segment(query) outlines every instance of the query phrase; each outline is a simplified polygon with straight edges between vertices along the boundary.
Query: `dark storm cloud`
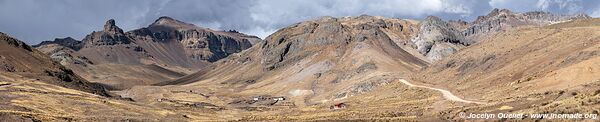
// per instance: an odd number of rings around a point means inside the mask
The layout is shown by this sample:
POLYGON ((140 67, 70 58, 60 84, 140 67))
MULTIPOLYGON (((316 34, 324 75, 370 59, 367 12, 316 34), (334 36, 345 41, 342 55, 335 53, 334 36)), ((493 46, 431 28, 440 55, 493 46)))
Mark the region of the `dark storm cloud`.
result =
POLYGON ((91 32, 101 30, 105 21, 111 18, 116 19, 117 25, 125 30, 129 30, 146 26, 161 16, 169 16, 179 20, 210 28, 224 30, 234 29, 246 33, 259 36, 264 38, 278 29, 297 22, 322 16, 332 16, 336 17, 349 16, 357 16, 363 14, 400 18, 421 19, 429 15, 439 16, 446 19, 459 19, 472 20, 477 16, 486 14, 493 8, 507 8, 518 11, 526 11, 539 10, 560 13, 573 13, 584 12, 594 16, 600 16, 600 10, 597 2, 593 0, 488 0, 382 0, 375 1, 367 0, 204 0, 200 1, 188 0, 99 0, 95 1, 87 0, 0 0, 0 31, 7 33, 31 44, 39 43, 40 41, 69 36, 80 39, 91 32))
POLYGON ((0 0, 0 31, 7 33, 31 44, 44 40, 48 40, 57 37, 75 36, 79 39, 92 31, 101 29, 104 22, 110 18, 115 18, 123 28, 131 28, 139 26, 139 22, 151 8, 152 6, 156 6, 152 2, 138 1, 127 1, 129 4, 124 4, 118 0, 86 1, 88 0, 20 0, 0 0))

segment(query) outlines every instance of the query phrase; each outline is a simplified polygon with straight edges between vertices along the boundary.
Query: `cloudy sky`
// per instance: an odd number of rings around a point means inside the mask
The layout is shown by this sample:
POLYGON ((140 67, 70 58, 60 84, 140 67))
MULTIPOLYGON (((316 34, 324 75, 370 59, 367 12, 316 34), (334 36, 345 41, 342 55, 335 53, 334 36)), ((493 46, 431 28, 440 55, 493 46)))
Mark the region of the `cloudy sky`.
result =
POLYGON ((486 14, 494 8, 506 8, 516 11, 546 11, 564 14, 585 13, 594 17, 600 16, 600 1, 596 0, 375 0, 245 0, 122 0, 0 0, 0 31, 16 37, 30 44, 36 44, 44 40, 71 36, 79 40, 91 32, 101 30, 105 21, 112 18, 116 20, 118 26, 126 31, 147 26, 160 16, 167 16, 203 27, 221 30, 227 30, 234 29, 244 33, 255 35, 263 38, 280 28, 304 20, 324 16, 342 17, 347 16, 357 16, 363 14, 400 18, 421 19, 429 15, 438 16, 445 19, 461 19, 470 21, 478 16, 486 14))

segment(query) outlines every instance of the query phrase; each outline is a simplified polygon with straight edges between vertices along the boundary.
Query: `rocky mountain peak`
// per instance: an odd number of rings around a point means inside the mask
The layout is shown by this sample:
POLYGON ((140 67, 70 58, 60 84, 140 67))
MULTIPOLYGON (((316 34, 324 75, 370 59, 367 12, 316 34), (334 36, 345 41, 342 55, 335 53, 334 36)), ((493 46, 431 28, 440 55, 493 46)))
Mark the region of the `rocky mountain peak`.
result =
POLYGON ((79 43, 81 42, 70 37, 66 37, 64 38, 55 38, 53 42, 59 43, 62 44, 70 45, 71 44, 79 43))
POLYGON ((121 29, 117 26, 116 27, 115 21, 114 19, 110 19, 105 23, 104 28, 104 30, 102 31, 113 34, 116 33, 123 33, 123 30, 121 29))
POLYGON ((436 25, 448 26, 446 25, 449 24, 438 17, 434 16, 428 16, 428 18, 427 16, 423 22, 423 24, 436 25))
POLYGON ((160 17, 156 20, 155 21, 153 24, 158 24, 156 25, 160 24, 164 24, 169 23, 176 22, 178 21, 170 17, 166 16, 162 16, 160 17))
POLYGON ((55 38, 55 40, 62 40, 70 42, 75 41, 77 41, 71 37, 66 37, 64 38, 55 38))
POLYGON ((476 19, 474 23, 483 23, 490 20, 500 18, 507 18, 507 16, 513 16, 517 13, 514 13, 511 11, 507 9, 500 9, 496 8, 491 11, 491 12, 484 16, 480 16, 476 19))
POLYGON ((427 16, 425 19, 425 21, 444 21, 439 18, 440 17, 432 16, 427 16))
POLYGON ((508 14, 512 14, 513 12, 511 10, 505 9, 500 9, 496 8, 492 10, 487 16, 494 16, 501 15, 505 14, 504 15, 508 14))
POLYGON ((70 48, 74 50, 80 50, 78 49, 82 48, 83 44, 82 42, 74 39, 70 37, 66 37, 64 38, 56 38, 52 41, 44 41, 39 44, 35 45, 32 46, 35 47, 39 47, 44 45, 55 44, 66 47, 70 48))
POLYGON ((123 30, 119 28, 116 24, 114 19, 110 19, 105 23, 104 28, 104 30, 99 32, 94 32, 88 35, 82 40, 84 47, 91 47, 101 45, 108 45, 123 44, 127 44, 131 43, 131 39, 129 39, 123 31, 123 30))
POLYGON ((186 23, 172 18, 167 16, 164 16, 160 17, 153 23, 148 27, 155 28, 166 27, 172 29, 191 29, 198 28, 198 27, 192 24, 186 23))

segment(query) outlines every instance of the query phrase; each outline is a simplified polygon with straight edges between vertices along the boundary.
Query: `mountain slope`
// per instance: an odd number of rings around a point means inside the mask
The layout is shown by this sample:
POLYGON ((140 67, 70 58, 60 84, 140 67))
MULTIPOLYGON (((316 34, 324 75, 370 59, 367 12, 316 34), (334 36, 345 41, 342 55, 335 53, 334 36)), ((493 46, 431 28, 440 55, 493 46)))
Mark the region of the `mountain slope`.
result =
MULTIPOLYGON (((252 96, 266 95, 271 96, 284 96, 289 103, 300 106, 324 103, 330 101, 337 101, 373 90, 378 87, 395 81, 397 77, 406 76, 427 65, 426 61, 421 60, 397 45, 384 31, 384 29, 395 28, 400 31, 403 26, 415 26, 409 24, 404 25, 396 22, 406 20, 395 20, 379 17, 362 16, 358 17, 337 18, 325 17, 315 20, 307 21, 292 25, 276 32, 258 45, 222 60, 198 72, 173 81, 161 83, 157 85, 181 85, 186 88, 203 89, 203 91, 213 92, 220 96, 228 97, 224 102, 231 102, 235 106, 247 106, 236 101, 247 100, 252 96)), ((135 89, 128 91, 138 94, 135 89)), ((252 104, 248 106, 256 106, 252 104)))
POLYGON ((72 71, 57 63, 53 62, 51 58, 20 41, 3 33, 0 33, 0 63, 2 72, 8 72, 18 74, 24 77, 35 78, 47 83, 83 91, 105 96, 108 96, 103 87, 97 84, 90 83, 77 75, 72 71))
MULTIPOLYGON (((50 57, 18 40, 0 32, 0 117, 2 121, 188 121, 192 120, 201 121, 211 121, 229 119, 234 118, 222 116, 211 109, 206 107, 190 105, 196 103, 165 103, 157 105, 141 104, 129 99, 124 99, 117 96, 109 96, 102 86, 97 84, 88 82, 57 62, 53 62, 50 57)), ((231 113, 224 109, 223 113, 231 113)), ((56 47, 61 45, 54 44, 56 47)))
MULTIPOLYGON (((598 98, 597 92, 600 79, 599 65, 600 35, 600 27, 596 23, 599 19, 588 19, 556 24, 542 27, 524 28, 511 31, 497 33, 493 36, 436 63, 420 73, 414 80, 421 81, 450 89, 454 92, 473 100, 488 101, 491 105, 470 107, 456 110, 447 115, 457 118, 454 113, 461 110, 478 111, 491 111, 502 106, 510 106, 512 112, 533 113, 559 113, 567 111, 566 113, 591 113, 596 110, 598 104, 593 104, 593 100, 598 98)), ((505 112, 497 110, 493 112, 505 112)))
MULTIPOLYGON (((600 87, 599 56, 597 52, 600 48, 598 19, 583 19, 549 25, 521 27, 490 33, 489 37, 463 49, 454 54, 434 63, 410 76, 401 78, 411 83, 392 82, 366 93, 347 98, 340 104, 321 104, 293 109, 280 110, 251 114, 243 119, 250 121, 272 120, 293 121, 317 120, 322 121, 371 121, 375 120, 388 121, 472 121, 477 119, 462 119, 459 113, 487 113, 491 114, 508 113, 554 113, 561 114, 590 113, 598 113, 598 102, 600 87), (438 93, 437 90, 449 92, 465 100, 477 102, 467 103, 449 100, 443 95, 448 93, 438 93), (426 88, 409 87, 415 84, 426 88), (344 106, 338 109, 336 105, 344 106)), ((486 119, 492 121, 518 120, 529 121, 542 121, 547 119, 497 119, 486 119)))
MULTIPOLYGON (((454 53, 430 65, 421 59, 422 66, 410 60, 419 59, 413 53, 410 59, 402 55, 411 55, 408 51, 394 50, 400 55, 386 54, 387 47, 378 45, 388 40, 379 33, 385 27, 376 25, 377 19, 350 24, 360 19, 326 18, 299 23, 283 29, 268 37, 260 47, 256 47, 218 62, 207 69, 171 82, 164 82, 158 85, 168 85, 169 89, 176 88, 199 89, 203 92, 223 99, 217 100, 225 105, 252 111, 246 107, 257 107, 269 112, 250 112, 243 120, 257 121, 264 120, 361 120, 379 119, 384 120, 414 120, 409 117, 428 118, 432 121, 437 120, 462 120, 458 116, 459 112, 488 112, 559 113, 571 110, 566 113, 594 113, 598 87, 597 56, 595 52, 598 48, 598 27, 592 22, 598 20, 580 19, 552 25, 518 25, 495 32, 485 33, 487 37, 470 43, 454 53), (479 104, 450 101, 436 91, 428 88, 444 89, 465 100, 474 101, 479 104), (427 88, 415 88, 396 81, 398 79, 406 79, 427 88), (262 98, 280 97, 285 97, 284 101, 278 101, 273 104, 263 103, 262 98), (344 103, 342 110, 335 110, 337 103, 344 103), (291 104, 295 109, 284 109, 279 107, 291 104), (391 57, 397 64, 388 63, 386 57, 391 57)), ((137 90, 146 88, 141 87, 127 92, 138 94, 137 90)), ((180 97, 165 97, 169 99, 183 99, 180 97)), ((133 99, 140 99, 144 95, 138 95, 133 99)))

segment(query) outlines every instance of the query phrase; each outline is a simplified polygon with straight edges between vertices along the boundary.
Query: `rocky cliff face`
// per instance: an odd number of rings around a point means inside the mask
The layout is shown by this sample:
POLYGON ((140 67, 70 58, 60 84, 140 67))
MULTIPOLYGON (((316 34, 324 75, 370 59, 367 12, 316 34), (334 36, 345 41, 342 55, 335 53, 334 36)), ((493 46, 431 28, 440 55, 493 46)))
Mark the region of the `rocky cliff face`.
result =
POLYGON ((415 48, 419 51, 418 52, 426 56, 428 60, 435 61, 442 59, 442 58, 454 53, 464 46, 468 46, 471 42, 463 37, 458 30, 454 29, 450 24, 444 21, 439 18, 432 16, 428 16, 421 24, 419 34, 411 41, 415 44, 415 48))
POLYGON ((132 42, 132 40, 131 39, 127 37, 123 31, 123 30, 116 26, 115 22, 112 18, 105 23, 103 31, 95 32, 85 37, 82 41, 84 42, 84 46, 87 47, 91 47, 105 45, 127 44, 128 44, 132 42))
POLYGON ((260 40, 260 39, 254 36, 250 36, 236 32, 214 31, 198 27, 194 25, 185 23, 168 17, 161 17, 152 24, 146 29, 137 30, 131 31, 134 35, 138 34, 142 36, 148 36, 151 32, 151 36, 157 39, 157 41, 162 41, 167 40, 176 41, 182 44, 189 57, 195 60, 203 60, 213 62, 251 47, 253 41, 260 40))

